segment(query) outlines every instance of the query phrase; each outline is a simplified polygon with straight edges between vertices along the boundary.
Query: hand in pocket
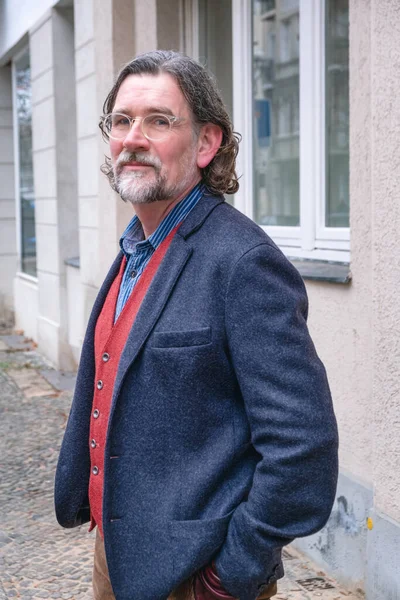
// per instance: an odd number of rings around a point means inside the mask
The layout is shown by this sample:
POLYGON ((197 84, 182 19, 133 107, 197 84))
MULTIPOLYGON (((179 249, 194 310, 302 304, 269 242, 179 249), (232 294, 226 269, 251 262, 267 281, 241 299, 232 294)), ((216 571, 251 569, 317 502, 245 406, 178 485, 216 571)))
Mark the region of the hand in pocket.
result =
POLYGON ((195 600, 235 600, 235 598, 228 593, 223 587, 219 577, 213 565, 208 565, 195 575, 194 584, 194 592, 195 600))

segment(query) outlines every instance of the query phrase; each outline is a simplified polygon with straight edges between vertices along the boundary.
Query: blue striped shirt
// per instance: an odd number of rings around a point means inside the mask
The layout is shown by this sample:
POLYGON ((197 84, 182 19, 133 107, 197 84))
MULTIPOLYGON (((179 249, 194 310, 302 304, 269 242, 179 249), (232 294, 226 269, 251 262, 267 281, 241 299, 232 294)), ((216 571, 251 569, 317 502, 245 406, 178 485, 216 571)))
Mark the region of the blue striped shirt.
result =
POLYGON ((154 252, 163 241, 176 226, 183 221, 202 196, 204 191, 204 184, 198 183, 189 194, 174 207, 162 221, 154 232, 146 239, 145 238, 142 226, 137 216, 135 215, 125 230, 120 239, 120 246, 126 258, 127 262, 120 288, 117 303, 114 322, 117 320, 130 295, 154 252))

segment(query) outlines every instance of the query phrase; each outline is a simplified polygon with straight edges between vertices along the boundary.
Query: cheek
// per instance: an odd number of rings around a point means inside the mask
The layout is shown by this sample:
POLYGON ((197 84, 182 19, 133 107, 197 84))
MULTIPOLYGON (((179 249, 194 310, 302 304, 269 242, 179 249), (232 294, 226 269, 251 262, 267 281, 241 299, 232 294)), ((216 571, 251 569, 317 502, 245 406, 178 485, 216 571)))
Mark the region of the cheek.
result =
POLYGON ((110 151, 112 162, 115 162, 122 150, 122 143, 117 141, 113 140, 110 139, 109 144, 110 151))

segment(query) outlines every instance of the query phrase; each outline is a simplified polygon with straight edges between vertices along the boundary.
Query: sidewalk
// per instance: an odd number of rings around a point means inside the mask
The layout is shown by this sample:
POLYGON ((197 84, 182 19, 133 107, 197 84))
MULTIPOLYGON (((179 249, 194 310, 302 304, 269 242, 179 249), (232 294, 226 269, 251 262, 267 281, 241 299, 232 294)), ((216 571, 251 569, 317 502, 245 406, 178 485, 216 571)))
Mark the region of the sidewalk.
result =
MULTIPOLYGON (((36 352, 33 344, 21 335, 0 335, 0 600, 22 599, 27 600, 91 600, 91 573, 93 556, 94 534, 88 534, 86 526, 69 530, 61 529, 56 522, 53 509, 53 482, 58 453, 71 401, 75 375, 56 371, 36 352)), ((360 600, 346 591, 290 547, 284 550, 286 577, 280 583, 277 600, 360 600)))

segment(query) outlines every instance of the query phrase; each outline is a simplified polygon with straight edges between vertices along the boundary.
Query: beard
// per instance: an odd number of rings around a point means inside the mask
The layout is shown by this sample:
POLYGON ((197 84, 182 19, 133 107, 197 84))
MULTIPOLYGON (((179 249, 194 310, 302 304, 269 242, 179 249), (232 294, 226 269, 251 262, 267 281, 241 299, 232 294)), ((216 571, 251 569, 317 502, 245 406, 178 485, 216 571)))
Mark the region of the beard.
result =
POLYGON ((168 181, 168 172, 162 173, 162 162, 156 157, 149 156, 143 152, 131 153, 127 151, 122 151, 113 167, 115 189, 123 201, 133 204, 146 204, 166 200, 170 200, 179 196, 190 184, 197 166, 195 153, 190 147, 180 159, 182 178, 172 183, 168 181), (149 169, 133 171, 130 170, 124 171, 123 166, 132 162, 138 162, 153 169, 152 175, 149 169))

